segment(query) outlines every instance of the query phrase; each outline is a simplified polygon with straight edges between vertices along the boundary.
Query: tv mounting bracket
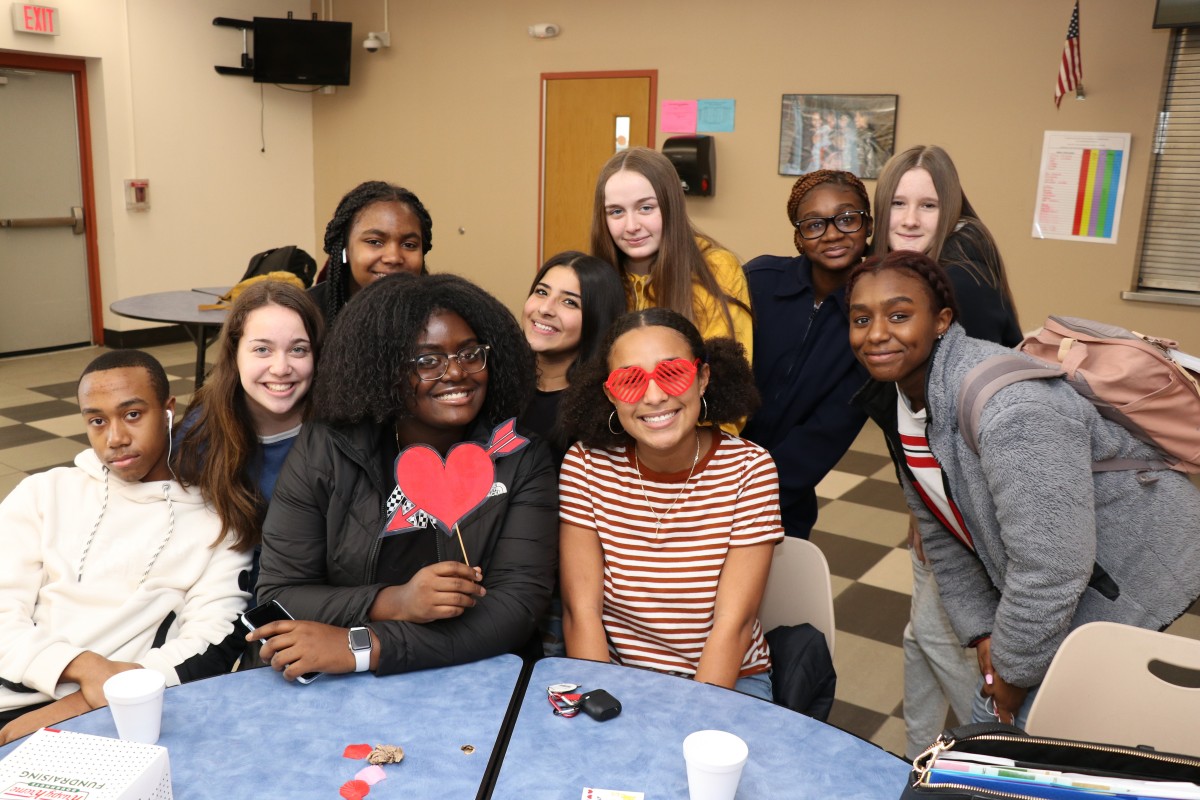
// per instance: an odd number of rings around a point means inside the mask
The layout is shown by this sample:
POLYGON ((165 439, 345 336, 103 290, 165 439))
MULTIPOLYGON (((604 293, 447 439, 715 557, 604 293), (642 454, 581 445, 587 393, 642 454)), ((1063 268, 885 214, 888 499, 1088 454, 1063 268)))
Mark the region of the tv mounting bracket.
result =
POLYGON ((243 42, 243 51, 241 57, 241 67, 232 67, 219 65, 213 66, 216 72, 223 75, 245 76, 249 77, 253 75, 253 60, 248 53, 248 32, 253 30, 254 25, 253 21, 235 19, 223 17, 217 17, 213 19, 213 26, 231 27, 238 29, 242 32, 243 42))

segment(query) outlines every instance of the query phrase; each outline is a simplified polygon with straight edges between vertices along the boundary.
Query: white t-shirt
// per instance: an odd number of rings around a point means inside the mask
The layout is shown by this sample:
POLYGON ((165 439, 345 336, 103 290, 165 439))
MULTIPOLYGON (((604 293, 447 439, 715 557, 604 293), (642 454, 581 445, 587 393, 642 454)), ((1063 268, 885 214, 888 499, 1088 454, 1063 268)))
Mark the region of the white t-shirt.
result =
POLYGON ((898 430, 906 463, 915 480, 914 488, 930 511, 948 531, 974 552, 973 539, 958 509, 946 493, 943 469, 931 451, 926 434, 927 410, 913 411, 906 396, 897 388, 897 414, 898 430))

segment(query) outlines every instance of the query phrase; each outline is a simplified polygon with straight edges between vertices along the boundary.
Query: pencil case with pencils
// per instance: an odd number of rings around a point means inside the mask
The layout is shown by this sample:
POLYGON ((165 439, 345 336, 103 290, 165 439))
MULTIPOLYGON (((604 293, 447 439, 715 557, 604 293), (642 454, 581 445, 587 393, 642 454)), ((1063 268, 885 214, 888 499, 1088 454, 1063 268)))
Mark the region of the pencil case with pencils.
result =
POLYGON ((1098 800, 1107 797, 1200 800, 1200 757, 1155 751, 1151 749, 1033 736, 1013 726, 996 723, 982 723, 947 729, 915 762, 900 800, 919 800, 926 798, 944 800, 1022 800, 1029 799, 1098 800))

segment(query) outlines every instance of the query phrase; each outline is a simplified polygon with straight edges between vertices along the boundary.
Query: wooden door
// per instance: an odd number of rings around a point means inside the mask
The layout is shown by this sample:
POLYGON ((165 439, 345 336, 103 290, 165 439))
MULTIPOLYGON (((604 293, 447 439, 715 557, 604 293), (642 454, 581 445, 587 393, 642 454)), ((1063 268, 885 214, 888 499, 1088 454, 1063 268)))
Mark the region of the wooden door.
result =
POLYGON ((657 71, 543 74, 542 157, 540 207, 539 263, 549 256, 564 250, 588 250, 595 182, 602 167, 618 148, 617 138, 618 118, 628 118, 629 136, 624 146, 654 146, 657 71))

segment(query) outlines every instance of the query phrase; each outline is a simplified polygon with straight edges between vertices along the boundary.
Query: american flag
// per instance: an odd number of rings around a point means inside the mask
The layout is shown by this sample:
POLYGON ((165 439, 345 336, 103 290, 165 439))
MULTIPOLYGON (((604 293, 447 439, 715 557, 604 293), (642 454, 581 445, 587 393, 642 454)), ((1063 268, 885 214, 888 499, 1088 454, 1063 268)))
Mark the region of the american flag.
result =
POLYGON ((1081 52, 1080 50, 1079 13, 1078 0, 1076 0, 1068 29, 1059 69, 1055 93, 1055 103, 1058 108, 1064 94, 1069 91, 1074 90, 1078 99, 1083 97, 1081 52))

